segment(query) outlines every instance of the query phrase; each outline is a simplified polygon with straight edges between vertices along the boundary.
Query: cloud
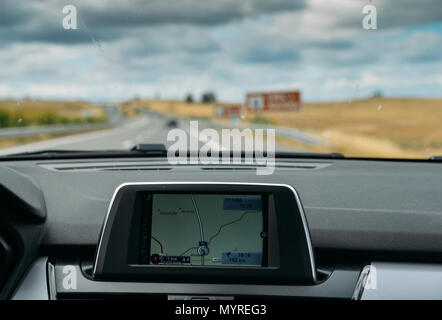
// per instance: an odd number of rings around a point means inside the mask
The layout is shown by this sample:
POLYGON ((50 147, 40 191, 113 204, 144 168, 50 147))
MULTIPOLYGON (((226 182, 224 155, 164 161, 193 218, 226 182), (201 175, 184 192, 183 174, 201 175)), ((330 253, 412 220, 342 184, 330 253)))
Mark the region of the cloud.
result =
POLYGON ((338 28, 350 28, 348 29, 360 28, 361 24, 362 9, 365 5, 370 4, 376 6, 378 29, 383 30, 405 27, 426 23, 436 22, 442 20, 442 10, 440 10, 440 0, 421 0, 417 2, 414 0, 352 0, 309 0, 310 8, 314 9, 309 12, 309 14, 319 20, 323 19, 327 22, 329 22, 331 27, 338 28))
POLYGON ((301 10, 305 7, 305 1, 283 0, 245 0, 241 1, 235 0, 204 1, 196 0, 173 0, 125 1, 118 2, 107 0, 106 1, 92 2, 78 1, 79 8, 83 11, 84 19, 85 23, 92 26, 107 27, 111 27, 120 26, 124 27, 133 26, 146 26, 170 24, 215 25, 224 24, 236 20, 263 14, 269 14, 286 11, 301 10))
POLYGON ((442 20, 441 0, 420 0, 418 3, 413 0, 387 1, 375 0, 373 4, 379 5, 378 14, 379 28, 395 28, 415 25, 440 21, 442 20))
POLYGON ((262 43, 254 43, 239 50, 236 55, 237 55, 236 59, 240 62, 254 64, 280 64, 298 62, 300 58, 299 52, 296 49, 296 47, 284 45, 274 41, 270 41, 262 43))
POLYGON ((394 49, 397 53, 397 56, 401 57, 403 61, 411 63, 427 63, 438 62, 442 63, 442 35, 432 32, 415 32, 409 37, 404 45, 400 46, 396 45, 394 49))
POLYGON ((221 25, 242 19, 288 11, 298 11, 305 8, 305 1, 281 0, 270 1, 266 0, 226 0, 212 1, 190 0, 150 0, 114 1, 106 0, 96 1, 74 0, 69 2, 77 7, 78 24, 80 30, 68 32, 61 27, 63 18, 62 9, 66 4, 56 0, 40 1, 32 1, 25 3, 20 3, 10 0, 1 0, 0 5, 0 43, 25 41, 70 44, 75 44, 89 42, 92 37, 106 41, 120 39, 126 37, 128 29, 139 28, 147 28, 166 25, 191 25, 204 27, 221 25))
POLYGON ((29 9, 23 2, 19 2, 12 0, 2 0, 0 3, 0 28, 7 26, 13 26, 25 22, 28 17, 29 17, 31 13, 29 9))
POLYGON ((371 1, 378 9, 378 30, 368 31, 362 29, 362 8, 369 0, 312 0, 306 1, 232 0, 206 1, 201 0, 99 1, 70 1, 78 8, 79 30, 63 30, 62 25, 62 2, 56 0, 23 2, 4 0, 0 2, 0 96, 26 96, 118 100, 129 99, 135 95, 149 97, 159 92, 163 97, 182 98, 188 91, 197 95, 206 90, 216 90, 221 100, 242 101, 246 92, 256 90, 301 89, 306 100, 347 99, 355 94, 366 95, 379 88, 386 94, 429 94, 440 97, 440 78, 433 76, 442 74, 442 27, 432 22, 441 20, 438 0, 424 0, 418 3, 407 0, 371 1))

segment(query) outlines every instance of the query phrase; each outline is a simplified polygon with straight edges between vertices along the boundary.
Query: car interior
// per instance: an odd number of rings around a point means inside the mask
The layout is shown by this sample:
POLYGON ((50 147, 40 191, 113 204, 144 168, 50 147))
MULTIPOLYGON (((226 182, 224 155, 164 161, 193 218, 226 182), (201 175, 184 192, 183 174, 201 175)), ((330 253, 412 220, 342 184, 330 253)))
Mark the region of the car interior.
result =
POLYGON ((442 300, 442 0, 96 0, 0 0, 0 319, 4 305, 16 305, 21 310, 34 312, 33 306, 47 305, 51 311, 35 315, 57 316, 55 305, 61 306, 63 316, 78 311, 87 316, 83 303, 101 310, 123 309, 129 317, 135 309, 147 317, 200 318, 253 316, 265 319, 298 316, 297 306, 306 308, 311 316, 334 305, 342 312, 375 314, 372 300, 442 300), (350 306, 368 306, 367 312, 352 310, 350 306))
POLYGON ((277 155, 275 173, 270 176, 257 176, 253 165, 208 166, 196 165, 171 166, 160 153, 148 155, 134 151, 110 157, 85 159, 75 153, 40 158, 34 155, 21 155, 1 162, 1 288, 1 298, 6 299, 76 299, 132 296, 157 299, 189 299, 203 297, 214 299, 237 299, 257 297, 295 298, 367 299, 438 298, 442 262, 440 258, 440 191, 442 187, 442 173, 439 169, 440 160, 402 161, 347 159, 330 156, 300 158, 288 155, 277 155), (403 281, 404 277, 413 282, 413 291, 403 281))

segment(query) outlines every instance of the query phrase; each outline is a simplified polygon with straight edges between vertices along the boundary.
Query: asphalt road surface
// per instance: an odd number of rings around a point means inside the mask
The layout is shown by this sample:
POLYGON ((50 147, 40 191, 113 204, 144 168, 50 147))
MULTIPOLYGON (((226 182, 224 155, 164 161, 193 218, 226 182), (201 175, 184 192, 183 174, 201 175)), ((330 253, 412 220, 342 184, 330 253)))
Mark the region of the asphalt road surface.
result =
MULTIPOLYGON (((167 137, 168 133, 172 128, 168 127, 167 123, 171 118, 157 115, 147 114, 134 119, 124 122, 115 128, 86 133, 72 135, 64 137, 51 139, 39 142, 25 144, 5 149, 0 149, 0 155, 26 152, 30 152, 49 149, 54 150, 66 149, 67 150, 108 150, 129 149, 140 143, 162 143, 168 146, 174 142, 167 142, 167 137)), ((186 131, 189 137, 189 125, 188 120, 178 120, 178 127, 186 131)), ((283 151, 303 151, 298 149, 288 149, 285 147, 276 145, 276 150, 283 151)), ((223 145, 215 143, 214 148, 223 149, 223 145)), ((198 130, 204 129, 204 126, 200 126, 198 130)), ((200 141, 200 147, 205 143, 200 141)))

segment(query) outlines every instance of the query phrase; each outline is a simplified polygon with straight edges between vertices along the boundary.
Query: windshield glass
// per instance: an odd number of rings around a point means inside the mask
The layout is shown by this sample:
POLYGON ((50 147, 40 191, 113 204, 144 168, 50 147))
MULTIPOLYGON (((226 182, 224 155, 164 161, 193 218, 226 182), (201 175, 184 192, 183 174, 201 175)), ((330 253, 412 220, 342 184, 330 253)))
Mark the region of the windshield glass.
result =
POLYGON ((228 150, 236 145, 223 140, 223 129, 244 140, 244 146, 254 149, 267 149, 273 142, 276 151, 328 153, 337 152, 349 157, 402 158, 425 158, 442 154, 442 15, 440 0, 338 0, 240 0, 54 1, 27 1, 1 0, 0 5, 0 155, 51 149, 86 150, 129 149, 140 143, 160 143, 173 148, 228 150), (187 140, 176 146, 178 138, 187 140))

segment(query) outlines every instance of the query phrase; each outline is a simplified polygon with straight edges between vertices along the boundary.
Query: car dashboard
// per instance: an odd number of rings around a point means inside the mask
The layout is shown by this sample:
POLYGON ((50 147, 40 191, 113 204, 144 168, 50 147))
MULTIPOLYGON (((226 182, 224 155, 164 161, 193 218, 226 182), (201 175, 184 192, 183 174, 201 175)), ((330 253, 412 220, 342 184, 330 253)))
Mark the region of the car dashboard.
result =
MULTIPOLYGON (((256 176, 256 167, 251 165, 170 165, 165 157, 82 159, 40 159, 13 161, 3 160, 0 164, 0 195, 3 205, 0 213, 0 299, 100 299, 133 297, 147 299, 190 300, 200 298, 217 300, 259 298, 384 299, 442 299, 442 267, 442 171, 438 162, 353 159, 277 158, 274 173, 268 176, 256 176), (213 265, 202 267, 207 241, 199 241, 193 255, 164 254, 152 239, 143 249, 149 252, 144 266, 138 259, 139 252, 134 249, 140 242, 139 227, 129 229, 133 209, 114 209, 115 197, 124 186, 135 192, 145 192, 160 204, 160 193, 173 194, 175 198, 163 197, 164 206, 151 213, 148 231, 164 237, 181 232, 179 228, 167 232, 172 225, 192 229, 196 222, 192 213, 192 225, 187 226, 185 218, 168 225, 160 225, 154 212, 163 210, 166 216, 170 206, 184 200, 176 207, 192 206, 190 195, 196 195, 200 208, 207 207, 215 213, 217 200, 208 196, 222 195, 220 214, 228 214, 238 206, 245 206, 265 217, 254 220, 230 235, 221 237, 220 248, 210 247, 218 256, 210 261, 213 265), (245 252, 250 258, 241 265, 222 266, 234 245, 229 242, 234 240, 241 245, 249 241, 247 228, 255 227, 253 250, 232 252, 235 259, 245 252), (124 239, 132 239, 136 233, 135 245, 128 245, 124 239), (109 229, 109 218, 115 210, 113 227, 109 229), (271 208, 267 202, 275 204, 265 216, 263 208, 271 208), (294 189, 293 203, 287 200, 294 189), (126 231, 115 231, 128 224, 126 231), (266 236, 277 235, 274 241, 266 236)), ((166 243, 171 247, 180 245, 173 237, 166 243)), ((207 224, 206 230, 217 229, 207 224)))

